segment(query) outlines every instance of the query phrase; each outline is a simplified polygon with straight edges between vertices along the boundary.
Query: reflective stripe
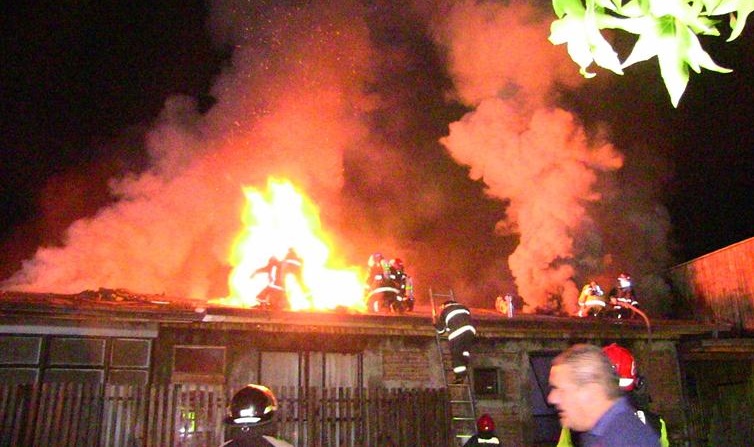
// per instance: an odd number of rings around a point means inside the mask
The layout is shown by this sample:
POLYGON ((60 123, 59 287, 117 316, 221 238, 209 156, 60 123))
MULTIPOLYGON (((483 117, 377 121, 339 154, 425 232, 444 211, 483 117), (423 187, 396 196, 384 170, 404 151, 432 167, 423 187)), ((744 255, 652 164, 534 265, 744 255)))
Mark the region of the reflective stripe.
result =
POLYGON ((395 288, 387 287, 380 287, 373 289, 369 294, 369 296, 373 295, 377 293, 390 292, 399 293, 399 290, 395 288))
POLYGON ((585 306, 598 306, 605 307, 606 305, 604 301, 600 300, 588 300, 585 302, 585 306))
POLYGON ((260 417, 255 417, 250 416, 246 417, 241 417, 233 419, 233 422, 239 424, 251 423, 255 423, 260 421, 260 417))
POLYGON ((619 381, 619 386, 622 388, 628 387, 634 383, 634 379, 626 378, 620 378, 619 381))
POLYGON ((476 334, 476 331, 474 327, 470 325, 466 325, 457 329, 449 334, 448 339, 450 340, 458 336, 464 332, 470 331, 474 334, 476 334))
POLYGON ((453 370, 454 373, 460 373, 466 371, 467 367, 465 366, 456 366, 458 367, 454 367, 453 370))
POLYGON ((496 437, 491 437, 493 438, 486 439, 482 438, 478 438, 477 440, 479 444, 496 444, 496 445, 500 443, 499 439, 496 437))
POLYGON ((469 310, 465 309, 455 309, 448 313, 448 314, 445 319, 446 325, 448 324, 455 315, 463 314, 470 315, 470 314, 469 310))

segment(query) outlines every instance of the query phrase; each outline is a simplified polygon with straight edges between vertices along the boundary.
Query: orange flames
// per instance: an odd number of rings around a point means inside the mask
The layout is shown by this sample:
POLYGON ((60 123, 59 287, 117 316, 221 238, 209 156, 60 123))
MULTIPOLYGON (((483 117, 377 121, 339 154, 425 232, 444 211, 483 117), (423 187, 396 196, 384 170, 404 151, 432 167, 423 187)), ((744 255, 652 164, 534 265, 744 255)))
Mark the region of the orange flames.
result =
POLYGON ((318 209, 288 181, 269 179, 266 193, 249 187, 243 189, 247 201, 241 218, 245 228, 237 237, 233 245, 229 261, 233 268, 229 278, 229 297, 219 301, 223 304, 247 307, 260 305, 257 295, 267 286, 267 274, 256 271, 266 265, 271 257, 281 260, 289 249, 293 248, 302 260, 301 284, 292 274, 284 279, 288 297, 288 307, 292 310, 327 310, 342 306, 361 311, 366 311, 363 292, 362 271, 353 267, 336 267, 344 263, 331 258, 331 247, 321 227, 318 209))

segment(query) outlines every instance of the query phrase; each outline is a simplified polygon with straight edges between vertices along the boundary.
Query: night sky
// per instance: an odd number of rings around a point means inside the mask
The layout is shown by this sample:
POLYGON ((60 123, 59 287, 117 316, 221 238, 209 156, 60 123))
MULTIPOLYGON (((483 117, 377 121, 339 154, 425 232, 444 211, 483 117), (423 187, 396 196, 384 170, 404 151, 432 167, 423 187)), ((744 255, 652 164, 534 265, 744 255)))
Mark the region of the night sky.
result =
MULTIPOLYGON (((282 172, 298 179, 323 208, 323 219, 344 241, 344 257, 362 264, 369 252, 383 250, 405 258, 421 289, 449 287, 489 298, 516 286, 519 293, 569 277, 577 285, 592 275, 608 280, 626 268, 649 284, 668 267, 754 236, 754 100, 754 27, 750 24, 736 42, 707 37, 701 42, 718 64, 734 69, 733 74, 694 73, 677 110, 671 106, 654 60, 629 68, 623 77, 604 71, 584 82, 563 48, 547 43, 548 10, 511 2, 519 22, 499 4, 485 11, 495 20, 473 27, 486 14, 468 10, 454 15, 449 3, 406 5, 401 2, 328 2, 299 7, 296 2, 169 2, 34 2, 5 5, 2 19, 0 197, 0 280, 13 278, 6 287, 45 291, 65 283, 81 289, 100 286, 201 296, 221 296, 228 265, 206 261, 210 250, 216 258, 233 227, 231 220, 238 198, 207 212, 206 204, 179 207, 187 188, 198 188, 189 196, 211 202, 246 183, 261 184, 268 173, 282 172), (530 192, 565 186, 519 170, 518 163, 548 159, 553 153, 522 150, 520 146, 538 141, 570 141, 582 132, 589 143, 574 143, 575 159, 584 161, 576 178, 590 178, 570 204, 567 197, 554 206, 547 197, 529 206, 530 192), (101 270, 55 271, 56 264, 108 258, 117 272, 119 263, 142 263, 121 241, 132 238, 133 246, 149 247, 160 266, 121 277, 101 270), (524 240, 535 253, 565 243, 564 252, 553 250, 545 281, 520 279, 532 273, 530 252, 508 258, 524 240), (160 225, 173 218, 182 220, 175 228, 144 235, 132 228, 160 225), (521 229, 573 217, 577 223, 519 233, 521 229), (175 243, 155 244, 179 229, 193 235, 175 243), (495 127, 496 117, 516 115, 513 124, 495 127), (281 121, 304 145, 272 124, 281 121), (213 248, 198 248, 192 236, 199 235, 213 248), (337 148, 324 154, 303 156, 324 146, 337 148), (58 282, 38 280, 49 269, 58 282), (204 278, 182 289, 186 276, 204 278), (574 270, 561 269, 559 263, 571 259, 574 270), (515 145, 506 143, 511 135, 524 135, 515 145), (479 42, 501 42, 502 51, 479 42), (130 222, 128 232, 112 222, 130 222), (500 59, 481 56, 499 51, 500 59), (75 235, 66 231, 76 221, 75 235), (613 149, 594 150, 606 143, 613 149)), ((572 161, 557 158, 545 172, 571 169, 572 161)), ((532 307, 544 301, 528 293, 532 307)))

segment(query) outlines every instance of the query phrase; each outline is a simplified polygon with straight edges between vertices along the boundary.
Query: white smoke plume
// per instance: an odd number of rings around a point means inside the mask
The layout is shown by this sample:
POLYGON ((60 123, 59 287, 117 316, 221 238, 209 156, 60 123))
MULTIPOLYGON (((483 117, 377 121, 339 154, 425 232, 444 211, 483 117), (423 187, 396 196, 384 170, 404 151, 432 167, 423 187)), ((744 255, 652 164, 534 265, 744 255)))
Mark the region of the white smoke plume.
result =
POLYGON ((559 83, 573 83, 572 77, 563 68, 568 66, 545 39, 550 18, 523 2, 502 3, 468 1, 455 4, 448 15, 439 20, 436 28, 438 39, 447 48, 450 65, 458 96, 473 109, 460 120, 450 125, 450 135, 441 141, 457 161, 470 167, 470 177, 484 180, 489 195, 509 200, 506 219, 499 223, 499 228, 519 235, 519 244, 508 260, 519 292, 530 306, 548 307, 549 296, 561 296, 571 311, 578 295, 578 288, 574 281, 575 239, 587 216, 586 203, 601 199, 596 186, 599 172, 619 169, 623 163, 622 156, 607 143, 590 141, 576 118, 569 112, 556 108, 551 100, 559 83))

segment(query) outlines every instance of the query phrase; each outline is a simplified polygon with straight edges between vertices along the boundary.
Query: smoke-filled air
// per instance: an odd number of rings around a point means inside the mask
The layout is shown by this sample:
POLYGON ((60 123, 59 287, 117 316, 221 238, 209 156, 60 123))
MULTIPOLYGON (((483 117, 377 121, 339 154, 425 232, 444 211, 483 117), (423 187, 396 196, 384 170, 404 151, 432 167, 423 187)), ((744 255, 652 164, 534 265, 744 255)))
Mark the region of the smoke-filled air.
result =
POLYGON ((621 176, 631 151, 610 143, 610 123, 587 123, 562 100, 564 92, 577 92, 584 84, 563 46, 553 46, 547 39, 553 15, 549 1, 367 2, 352 1, 260 2, 226 0, 213 3, 205 24, 217 48, 233 48, 212 88, 213 105, 202 111, 195 97, 171 96, 135 150, 147 151, 149 166, 120 173, 109 181, 110 202, 93 214, 80 216, 56 243, 40 247, 2 286, 6 290, 70 293, 109 287, 199 299, 227 297, 232 247, 243 230, 244 187, 266 189, 269 178, 288 179, 318 207, 322 230, 329 235, 333 263, 364 268, 371 252, 402 259, 415 284, 418 303, 428 303, 428 290, 453 290, 460 300, 477 307, 493 307, 496 295, 516 293, 526 302, 525 312, 552 307, 559 297, 565 310, 573 311, 581 284, 595 278, 609 289, 620 272, 631 273, 644 306, 656 308, 666 289, 660 276, 668 261, 666 238, 670 220, 652 188, 636 189, 621 176), (619 205, 625 218, 618 224, 605 212, 619 205))

